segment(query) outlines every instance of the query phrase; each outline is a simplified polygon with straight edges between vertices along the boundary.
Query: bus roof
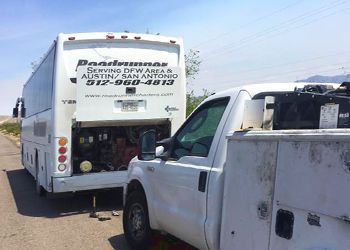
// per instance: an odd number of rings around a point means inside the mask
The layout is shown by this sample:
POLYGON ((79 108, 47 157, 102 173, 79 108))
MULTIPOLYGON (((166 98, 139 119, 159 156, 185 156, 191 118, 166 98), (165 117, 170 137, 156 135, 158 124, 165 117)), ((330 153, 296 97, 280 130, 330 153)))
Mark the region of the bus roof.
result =
POLYGON ((123 33, 113 32, 94 32, 90 33, 69 33, 71 34, 60 33, 57 38, 58 41, 65 41, 70 40, 68 41, 85 40, 120 40, 133 41, 138 40, 143 41, 158 42, 175 44, 182 45, 183 43, 182 38, 150 34, 135 33, 121 32, 123 33))

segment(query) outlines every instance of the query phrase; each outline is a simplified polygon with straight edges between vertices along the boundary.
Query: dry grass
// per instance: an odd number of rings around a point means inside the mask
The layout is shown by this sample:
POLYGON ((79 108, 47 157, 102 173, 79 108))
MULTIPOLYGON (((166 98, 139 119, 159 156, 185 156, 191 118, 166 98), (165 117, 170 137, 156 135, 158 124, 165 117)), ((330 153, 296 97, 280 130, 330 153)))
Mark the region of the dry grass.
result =
POLYGON ((18 137, 20 134, 20 124, 18 123, 8 122, 4 122, 6 123, 0 124, 0 130, 5 133, 8 134, 18 137))

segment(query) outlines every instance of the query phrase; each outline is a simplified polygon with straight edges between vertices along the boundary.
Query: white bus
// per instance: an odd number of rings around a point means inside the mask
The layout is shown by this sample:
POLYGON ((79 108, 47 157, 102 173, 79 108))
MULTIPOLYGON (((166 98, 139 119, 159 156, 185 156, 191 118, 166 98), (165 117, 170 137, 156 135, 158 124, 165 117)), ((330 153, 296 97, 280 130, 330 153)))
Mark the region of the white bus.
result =
POLYGON ((126 183, 128 162, 138 154, 138 138, 141 133, 152 128, 156 129, 159 139, 168 138, 181 125, 185 118, 185 107, 186 93, 184 52, 182 39, 178 38, 146 34, 122 33, 79 33, 75 34, 59 34, 43 59, 24 86, 22 97, 18 99, 13 116, 20 114, 22 118, 21 127, 21 158, 23 166, 35 177, 37 193, 41 194, 45 191, 53 193, 71 192, 86 190, 121 187, 126 183))

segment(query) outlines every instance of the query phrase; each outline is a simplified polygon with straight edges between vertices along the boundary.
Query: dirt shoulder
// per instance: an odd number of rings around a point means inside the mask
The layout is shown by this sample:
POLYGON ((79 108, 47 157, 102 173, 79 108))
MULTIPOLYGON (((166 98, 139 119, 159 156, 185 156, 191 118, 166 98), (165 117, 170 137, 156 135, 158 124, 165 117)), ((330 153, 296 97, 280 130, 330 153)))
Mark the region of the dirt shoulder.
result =
POLYGON ((72 197, 52 198, 40 197, 36 195, 34 181, 33 177, 24 170, 20 163, 20 153, 18 148, 4 136, 0 135, 0 212, 2 216, 0 218, 0 249, 12 250, 25 249, 108 249, 128 250, 128 248, 123 234, 122 225, 122 193, 115 191, 102 192, 97 194, 97 205, 98 213, 111 217, 111 220, 101 222, 96 219, 89 218, 89 214, 92 208, 92 201, 91 194, 77 194, 72 197), (117 210, 121 216, 111 216, 111 210, 117 210))
POLYGON ((20 137, 18 136, 12 135, 5 132, 7 131, 1 130, 0 129, 0 134, 10 141, 12 143, 17 147, 19 148, 20 146, 20 137))

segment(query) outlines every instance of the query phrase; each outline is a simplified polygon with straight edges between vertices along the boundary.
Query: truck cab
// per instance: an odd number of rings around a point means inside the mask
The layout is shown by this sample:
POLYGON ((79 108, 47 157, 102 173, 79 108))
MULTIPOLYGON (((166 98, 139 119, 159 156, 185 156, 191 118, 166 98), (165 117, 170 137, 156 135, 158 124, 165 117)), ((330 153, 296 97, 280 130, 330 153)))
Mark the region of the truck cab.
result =
POLYGON ((222 220, 222 205, 224 190, 224 171, 227 147, 226 136, 230 131, 241 130, 245 118, 243 113, 247 108, 246 101, 252 100, 257 96, 261 96, 292 92, 297 88, 303 88, 305 84, 299 83, 247 85, 215 94, 206 99, 188 118, 173 137, 156 143, 154 131, 148 131, 140 139, 141 150, 137 158, 130 163, 128 171, 128 181, 124 189, 125 210, 123 220, 125 236, 130 244, 134 249, 147 249, 152 231, 157 230, 164 231, 173 235, 200 249, 220 249, 220 231, 222 220))

